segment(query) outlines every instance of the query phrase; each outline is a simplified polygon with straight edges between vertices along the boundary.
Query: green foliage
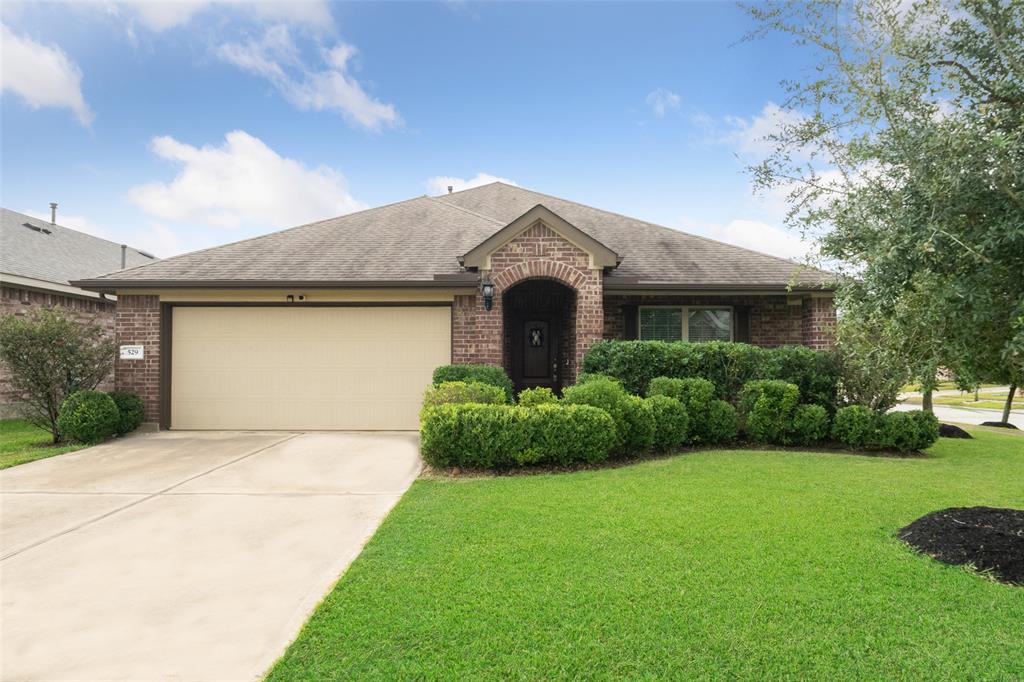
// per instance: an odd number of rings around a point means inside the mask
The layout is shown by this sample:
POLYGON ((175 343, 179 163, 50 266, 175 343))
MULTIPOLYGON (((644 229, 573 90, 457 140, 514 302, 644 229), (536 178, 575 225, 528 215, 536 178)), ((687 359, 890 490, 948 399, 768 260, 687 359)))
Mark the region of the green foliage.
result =
POLYGON ((524 407, 533 407, 545 404, 558 403, 558 398, 550 388, 544 387, 536 387, 534 388, 525 389, 519 393, 518 400, 520 405, 524 407))
POLYGON ((531 408, 499 404, 464 403, 460 404, 445 404, 425 409, 422 416, 421 435, 421 451, 425 461, 435 467, 461 467, 499 469, 528 464, 554 464, 593 463, 605 459, 617 441, 615 423, 604 410, 578 405, 546 404, 531 408))
POLYGON ((821 442, 829 435, 829 416, 826 410, 819 405, 798 405, 793 414, 791 432, 791 442, 798 445, 811 445, 821 442))
POLYGON ((608 413, 598 408, 586 405, 565 405, 548 403, 530 409, 530 421, 532 426, 531 455, 537 463, 560 465, 570 465, 576 463, 596 463, 606 459, 618 439, 614 421, 608 413))
POLYGON ((877 447, 905 452, 918 451, 931 447, 939 438, 939 424, 937 419, 933 414, 922 411, 912 412, 892 412, 883 416, 877 447))
MULTIPOLYGON (((577 377, 575 384, 584 384, 596 379, 610 379, 619 383, 622 383, 617 379, 606 374, 587 372, 581 372, 577 377)), ((605 344, 610 343, 603 341, 599 343, 605 344)))
POLYGON ((839 409, 834 418, 831 434, 833 439, 842 444, 855 449, 862 449, 877 448, 881 441, 880 434, 882 423, 882 415, 858 404, 839 409))
POLYGON ((475 381, 498 387, 505 393, 507 402, 512 403, 515 397, 514 386, 511 380, 502 368, 490 365, 452 364, 436 368, 433 373, 433 384, 437 385, 445 382, 456 381, 462 381, 466 382, 475 381))
POLYGON ((892 317, 879 315, 848 305, 844 315, 838 320, 837 333, 836 359, 839 374, 838 389, 838 402, 843 405, 860 405, 881 413, 896 405, 902 387, 909 375, 909 370, 898 338, 901 333, 892 317))
POLYGON ((502 389, 495 386, 477 381, 446 381, 428 388, 424 395, 423 404, 424 410, 443 404, 473 403, 488 404, 502 404, 506 402, 506 394, 502 389))
POLYGON ((654 449, 663 452, 679 448, 687 442, 689 423, 688 413, 682 402, 674 398, 663 395, 653 395, 645 401, 654 419, 655 424, 654 449))
POLYGON ((94 321, 84 322, 75 320, 59 308, 38 309, 26 317, 11 315, 0 316, 0 358, 8 369, 11 389, 24 396, 27 421, 51 432, 54 444, 63 437, 58 424, 59 411, 66 398, 76 391, 93 389, 111 373, 115 355, 115 344, 94 321))
POLYGON ((459 404, 445 404, 425 409, 421 415, 421 453, 427 463, 436 467, 506 468, 524 461, 530 461, 531 429, 528 409, 510 405, 496 404, 463 403, 459 404))
POLYGON ((712 400, 708 405, 701 422, 695 426, 691 419, 691 430, 697 430, 700 434, 701 442, 709 444, 726 444, 734 441, 737 436, 737 413, 735 408, 727 402, 720 400, 712 400))
POLYGON ((695 443, 714 442, 713 421, 709 419, 708 413, 715 394, 714 384, 706 379, 698 378, 690 378, 682 379, 662 376, 652 379, 648 387, 648 396, 666 396, 679 400, 687 411, 689 418, 688 441, 695 443))
POLYGON ((750 4, 748 11, 760 25, 754 35, 780 32, 809 50, 815 66, 803 80, 792 80, 769 157, 750 169, 758 190, 789 192, 789 223, 807 234, 816 234, 820 255, 844 277, 838 300, 847 326, 860 325, 880 354, 855 350, 843 376, 847 400, 882 410, 892 402, 887 380, 908 375, 928 385, 942 366, 968 381, 1024 384, 1024 219, 1024 3, 980 0, 897 2, 882 0, 817 3, 789 1, 750 4), (893 373, 875 371, 893 364, 893 373))
POLYGON ((119 417, 116 433, 122 435, 132 432, 142 424, 145 418, 145 410, 143 402, 136 394, 125 392, 110 392, 108 394, 118 409, 119 417))
POLYGON ((602 373, 622 381, 628 391, 639 394, 649 390, 650 382, 659 377, 682 379, 695 378, 706 379, 713 384, 717 398, 736 403, 743 385, 749 381, 760 379, 777 379, 797 384, 806 401, 834 410, 839 371, 832 353, 798 347, 786 347, 767 349, 743 343, 717 342, 703 343, 643 341, 604 342, 596 347, 597 351, 586 355, 583 364, 587 372, 602 373))
POLYGON ((605 410, 615 422, 617 435, 616 450, 625 453, 638 453, 648 449, 653 445, 655 428, 653 416, 645 407, 641 398, 629 395, 620 382, 607 378, 594 378, 584 384, 578 384, 565 390, 563 394, 563 402, 568 404, 589 405, 605 410))
POLYGON ((790 444, 794 413, 799 400, 799 390, 796 385, 778 380, 757 380, 746 383, 742 390, 740 400, 740 418, 745 435, 753 441, 771 444, 790 444))
POLYGON ((59 412, 58 427, 63 436, 79 442, 93 444, 108 439, 116 433, 120 422, 120 416, 117 406, 109 395, 103 392, 90 390, 75 392, 65 400, 59 412))

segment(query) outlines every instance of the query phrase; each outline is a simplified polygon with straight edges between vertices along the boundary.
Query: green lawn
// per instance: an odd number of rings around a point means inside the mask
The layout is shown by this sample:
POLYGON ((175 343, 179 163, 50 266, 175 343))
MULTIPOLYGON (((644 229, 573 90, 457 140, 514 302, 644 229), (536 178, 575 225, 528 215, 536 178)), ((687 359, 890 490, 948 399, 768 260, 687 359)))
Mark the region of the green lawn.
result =
POLYGON ((692 677, 918 679, 1019 679, 1024 667, 1024 588, 1008 586, 912 552, 894 537, 896 530, 928 512, 949 506, 986 505, 1024 508, 1024 437, 976 431, 976 441, 941 440, 926 458, 899 459, 823 453, 706 451, 616 468, 566 474, 422 480, 415 483, 268 676, 272 680, 351 679, 676 679, 692 677))
POLYGON ((56 447, 51 444, 51 434, 22 420, 0 420, 0 469, 6 468, 32 461, 66 453, 86 447, 81 444, 62 444, 56 447))
MULTIPOLYGON (((975 401, 975 394, 971 392, 956 396, 933 396, 933 404, 959 407, 993 409, 1000 410, 1004 408, 1008 392, 981 393, 979 396, 980 400, 975 401)), ((922 404, 922 398, 914 396, 903 401, 909 404, 922 404)), ((1016 411, 1024 405, 1024 401, 1015 398, 1012 408, 1016 411)))

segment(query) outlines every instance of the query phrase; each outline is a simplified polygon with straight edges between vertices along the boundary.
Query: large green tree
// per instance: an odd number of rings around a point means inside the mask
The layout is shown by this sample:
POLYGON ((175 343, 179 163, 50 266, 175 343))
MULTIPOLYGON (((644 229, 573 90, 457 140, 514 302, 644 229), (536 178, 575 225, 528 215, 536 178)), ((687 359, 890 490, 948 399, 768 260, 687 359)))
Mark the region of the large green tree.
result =
POLYGON ((928 385, 939 365, 953 369, 963 382, 997 381, 1019 386, 1024 378, 1024 3, 999 0, 966 0, 962 2, 878 0, 790 1, 749 6, 759 28, 753 33, 782 32, 815 54, 815 69, 787 84, 786 118, 771 137, 775 152, 751 169, 758 188, 786 194, 791 208, 788 221, 816 239, 822 259, 853 282, 840 290, 839 303, 847 324, 889 318, 895 326, 887 336, 899 345, 908 370, 928 385))

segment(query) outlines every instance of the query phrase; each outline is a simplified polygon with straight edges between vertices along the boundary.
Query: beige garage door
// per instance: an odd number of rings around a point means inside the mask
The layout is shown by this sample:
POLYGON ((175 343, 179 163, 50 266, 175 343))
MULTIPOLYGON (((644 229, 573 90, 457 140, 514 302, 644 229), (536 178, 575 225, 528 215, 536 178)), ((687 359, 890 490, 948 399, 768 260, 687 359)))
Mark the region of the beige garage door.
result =
POLYGON ((178 429, 356 429, 374 430, 417 429, 420 401, 435 367, 450 362, 450 307, 173 307, 171 369, 171 427, 178 429))

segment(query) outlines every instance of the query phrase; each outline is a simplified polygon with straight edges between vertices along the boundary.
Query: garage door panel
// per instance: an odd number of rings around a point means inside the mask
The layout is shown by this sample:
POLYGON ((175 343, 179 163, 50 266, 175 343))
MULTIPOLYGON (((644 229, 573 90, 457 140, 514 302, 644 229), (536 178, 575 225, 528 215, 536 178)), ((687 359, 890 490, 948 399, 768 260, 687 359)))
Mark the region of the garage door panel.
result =
POLYGON ((177 307, 173 309, 172 341, 171 428, 204 429, 416 429, 422 395, 436 366, 450 362, 450 307, 383 307, 262 308, 177 307))

